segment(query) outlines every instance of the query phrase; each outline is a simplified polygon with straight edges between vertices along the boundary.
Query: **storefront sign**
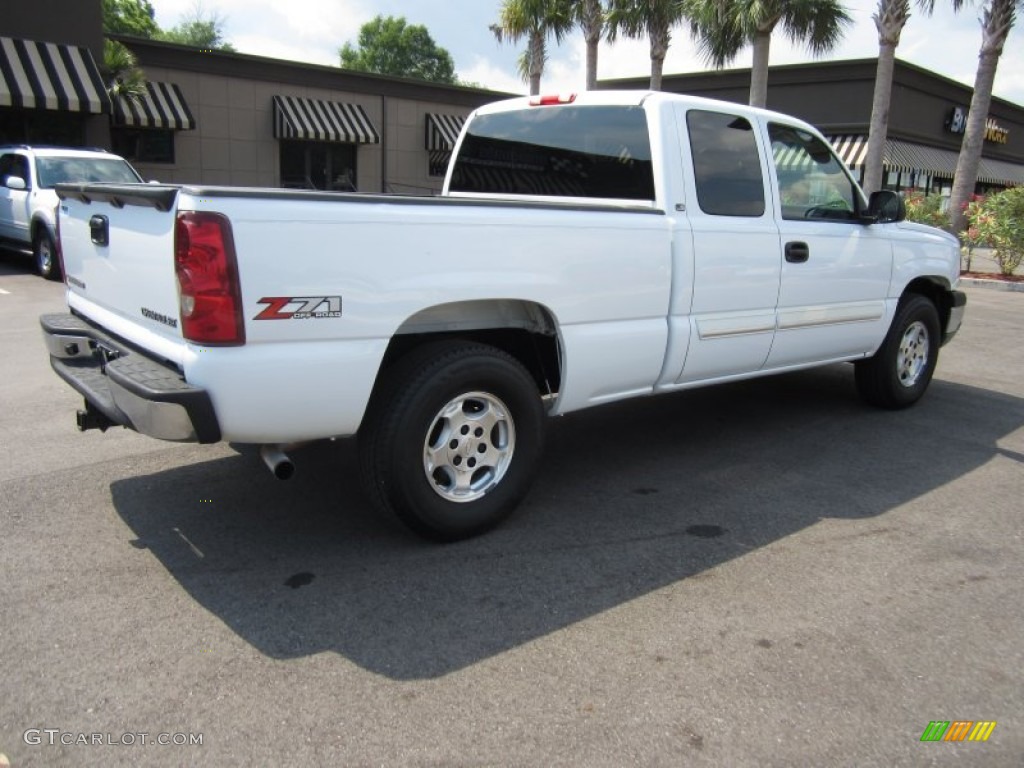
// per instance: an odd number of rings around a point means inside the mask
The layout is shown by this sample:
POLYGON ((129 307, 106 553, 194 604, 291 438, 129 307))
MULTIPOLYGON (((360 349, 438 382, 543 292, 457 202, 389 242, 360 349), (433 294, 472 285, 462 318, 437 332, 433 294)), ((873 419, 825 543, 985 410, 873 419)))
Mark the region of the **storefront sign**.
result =
MULTIPOLYGON (((1008 144, 1009 130, 999 126, 993 118, 986 119, 984 139, 990 142, 1001 144, 1008 144)), ((949 132, 956 134, 964 134, 966 129, 968 110, 959 106, 953 108, 946 125, 949 132)))

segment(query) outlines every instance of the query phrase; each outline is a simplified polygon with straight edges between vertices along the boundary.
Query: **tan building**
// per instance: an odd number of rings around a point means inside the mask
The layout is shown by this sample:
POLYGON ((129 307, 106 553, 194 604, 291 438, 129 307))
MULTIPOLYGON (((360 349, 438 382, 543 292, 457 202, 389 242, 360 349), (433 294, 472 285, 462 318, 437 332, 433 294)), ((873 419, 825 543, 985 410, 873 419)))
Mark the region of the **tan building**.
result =
POLYGON ((130 158, 144 176, 171 182, 429 194, 440 189, 447 158, 465 116, 477 106, 509 96, 501 93, 351 72, 339 68, 305 64, 234 53, 200 51, 166 43, 119 37, 136 55, 150 82, 150 95, 142 105, 114 105, 113 149, 130 158))

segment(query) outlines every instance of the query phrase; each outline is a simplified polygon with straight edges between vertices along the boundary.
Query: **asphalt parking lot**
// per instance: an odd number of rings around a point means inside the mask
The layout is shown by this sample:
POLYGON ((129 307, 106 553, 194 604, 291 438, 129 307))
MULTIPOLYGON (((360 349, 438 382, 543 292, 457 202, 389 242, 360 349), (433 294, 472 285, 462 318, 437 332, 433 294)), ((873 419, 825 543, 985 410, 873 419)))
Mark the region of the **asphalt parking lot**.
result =
POLYGON ((0 750, 13 766, 93 765, 596 766, 1019 766, 1024 756, 1024 503, 1024 294, 970 287, 966 327, 941 356, 936 379, 923 403, 902 413, 878 412, 857 402, 848 365, 606 407, 553 421, 542 476, 516 517, 486 537, 449 546, 426 545, 372 512, 358 492, 355 446, 346 440, 296 452, 296 478, 277 482, 255 456, 224 445, 205 447, 161 443, 124 431, 76 433, 77 397, 50 372, 35 318, 63 307, 62 286, 29 275, 27 264, 0 253, 0 573, 0 750), (988 742, 921 742, 931 721, 996 721, 988 742))

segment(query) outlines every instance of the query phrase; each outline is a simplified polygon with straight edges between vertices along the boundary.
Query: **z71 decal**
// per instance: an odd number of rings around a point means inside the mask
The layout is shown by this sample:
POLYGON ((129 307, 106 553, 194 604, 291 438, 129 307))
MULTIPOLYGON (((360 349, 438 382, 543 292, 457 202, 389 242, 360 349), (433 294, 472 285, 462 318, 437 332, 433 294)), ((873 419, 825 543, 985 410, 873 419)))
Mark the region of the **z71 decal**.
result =
POLYGON ((254 320, 286 320, 336 318, 342 317, 342 298, 338 296, 321 296, 319 297, 265 297, 260 299, 259 303, 269 305, 261 312, 255 316, 254 320))

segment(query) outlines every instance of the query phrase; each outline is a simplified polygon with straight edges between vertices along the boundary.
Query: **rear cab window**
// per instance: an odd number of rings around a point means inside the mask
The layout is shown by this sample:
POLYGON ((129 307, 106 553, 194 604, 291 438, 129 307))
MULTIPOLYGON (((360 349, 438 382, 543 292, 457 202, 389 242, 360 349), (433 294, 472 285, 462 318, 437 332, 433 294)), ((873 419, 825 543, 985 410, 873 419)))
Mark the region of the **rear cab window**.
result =
POLYGON ((478 115, 470 123, 456 159, 449 188, 451 192, 654 201, 655 191, 650 142, 645 110, 638 106, 545 106, 532 109, 478 115))

